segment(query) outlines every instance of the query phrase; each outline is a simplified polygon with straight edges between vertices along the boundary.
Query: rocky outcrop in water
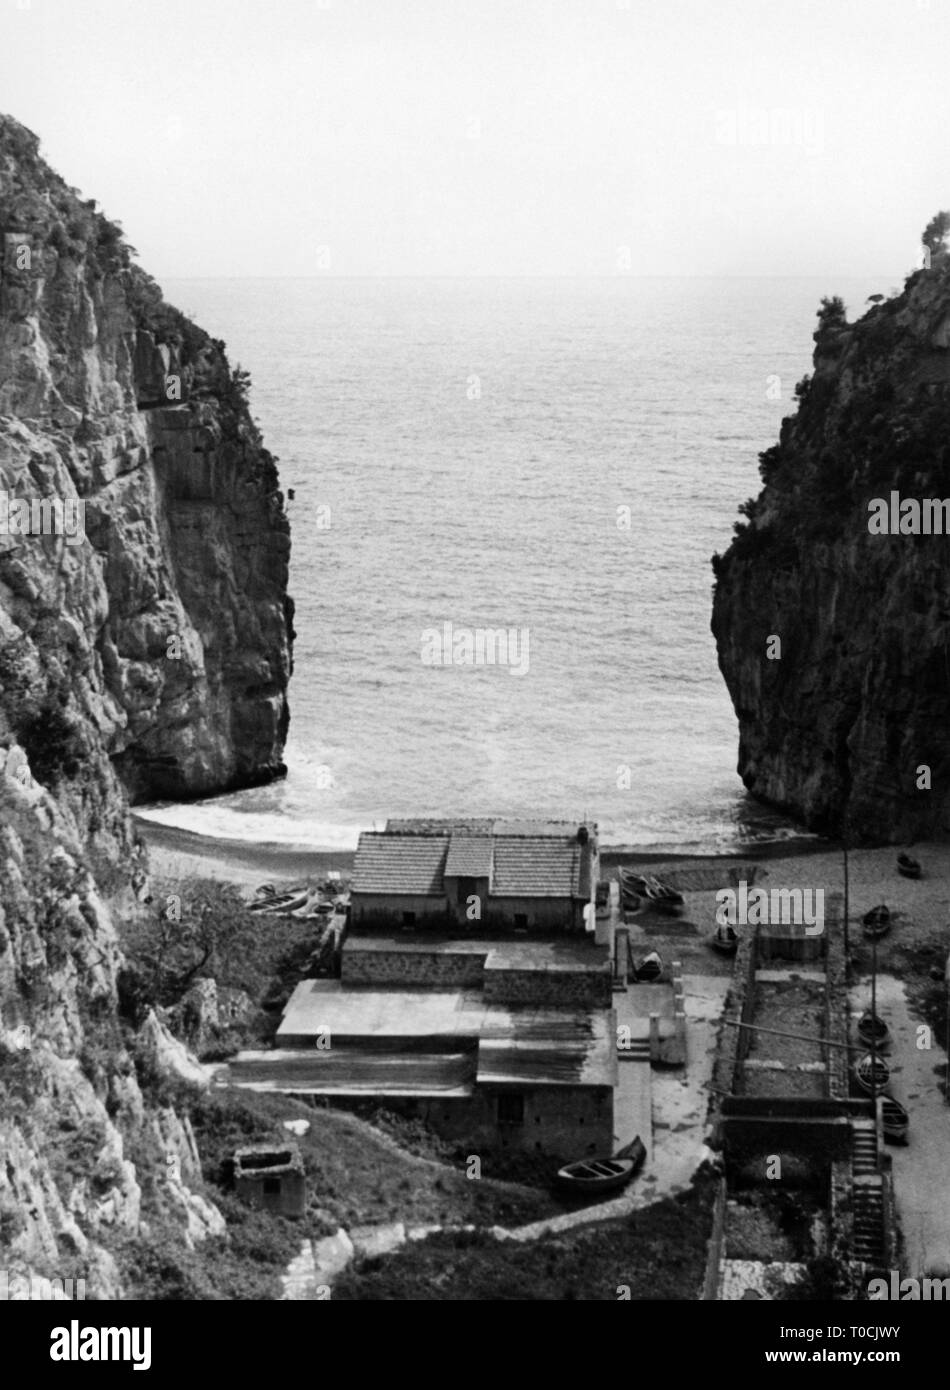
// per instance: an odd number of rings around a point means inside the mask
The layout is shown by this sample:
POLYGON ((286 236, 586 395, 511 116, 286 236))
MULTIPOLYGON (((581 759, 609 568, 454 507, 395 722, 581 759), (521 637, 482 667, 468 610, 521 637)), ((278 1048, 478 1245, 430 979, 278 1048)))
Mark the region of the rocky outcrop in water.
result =
POLYGON ((131 829, 127 798, 196 796, 264 781, 281 773, 291 659, 292 607, 286 593, 290 541, 275 467, 247 410, 245 375, 229 368, 223 348, 163 301, 156 284, 135 265, 119 230, 40 160, 35 135, 0 116, 0 950, 0 1264, 8 1274, 84 1279, 87 1297, 122 1297, 124 1273, 146 1239, 186 1249, 225 1230, 221 1213, 203 1194, 195 1137, 168 1097, 203 1084, 203 1072, 153 1013, 142 1024, 122 1005, 121 923, 145 892, 146 864, 131 829))
POLYGON ((901 295, 875 303, 856 323, 847 323, 840 300, 824 301, 815 338, 814 373, 797 386, 798 413, 783 420, 779 442, 760 456, 764 490, 740 509, 746 516, 726 554, 713 559, 716 578, 712 623, 719 660, 740 724, 738 771, 749 790, 818 831, 889 843, 943 833, 950 823, 950 535, 913 533, 912 507, 905 508, 905 534, 872 534, 869 502, 881 499, 950 499, 950 260, 941 249, 930 267, 911 274, 901 295))

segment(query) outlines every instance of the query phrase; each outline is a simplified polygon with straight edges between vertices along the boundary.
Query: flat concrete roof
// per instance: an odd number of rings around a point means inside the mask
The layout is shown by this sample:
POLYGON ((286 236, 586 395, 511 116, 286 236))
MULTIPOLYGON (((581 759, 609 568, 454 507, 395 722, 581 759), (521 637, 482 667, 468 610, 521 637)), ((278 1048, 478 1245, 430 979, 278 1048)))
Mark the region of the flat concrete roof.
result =
POLYGON ((313 1049, 277 1049, 242 1052, 216 1070, 216 1076, 244 1089, 266 1092, 352 1096, 388 1095, 393 1096, 437 1095, 442 1098, 464 1098, 473 1094, 475 1078, 475 1051, 435 1053, 400 1053, 335 1045, 328 1051, 313 1049))
POLYGON ((305 980, 294 990, 277 1033, 277 1042, 297 1055, 322 1034, 329 1034, 330 1047, 318 1056, 329 1057, 340 1047, 351 1057, 391 1040, 432 1041, 432 1053, 446 1053, 466 1039, 472 1053, 479 1043, 479 1080, 516 1081, 530 1079, 539 1084, 577 1084, 613 1086, 617 1072, 615 1017, 612 1010, 486 1003, 481 989, 377 988, 330 980, 305 980))

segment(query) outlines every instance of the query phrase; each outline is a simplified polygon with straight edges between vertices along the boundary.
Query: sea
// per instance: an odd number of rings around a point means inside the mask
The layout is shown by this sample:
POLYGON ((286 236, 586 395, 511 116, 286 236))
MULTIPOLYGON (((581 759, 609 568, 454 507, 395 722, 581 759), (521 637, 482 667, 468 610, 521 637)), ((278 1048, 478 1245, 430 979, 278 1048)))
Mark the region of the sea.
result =
POLYGON ((285 781, 185 805, 164 803, 139 809, 147 817, 217 839, 341 851, 392 815, 583 818, 599 825, 602 843, 673 853, 715 853, 803 835, 802 828, 748 797, 736 772, 738 730, 710 631, 713 553, 727 549, 739 504, 759 491, 758 453, 776 441, 782 416, 795 411, 794 385, 810 368, 816 312, 822 295, 840 294, 855 318, 871 293, 888 293, 887 280, 776 278, 335 278, 166 281, 165 296, 226 344, 230 360, 251 372, 251 409, 278 464, 292 526, 291 582, 297 633, 285 781), (478 633, 500 629, 512 640, 478 645, 478 633))

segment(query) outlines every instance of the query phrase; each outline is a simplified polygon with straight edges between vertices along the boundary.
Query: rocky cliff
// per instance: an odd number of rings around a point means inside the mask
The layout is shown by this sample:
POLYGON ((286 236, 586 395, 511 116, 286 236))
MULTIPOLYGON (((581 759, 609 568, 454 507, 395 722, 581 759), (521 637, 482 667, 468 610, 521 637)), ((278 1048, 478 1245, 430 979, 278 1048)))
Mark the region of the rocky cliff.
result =
POLYGON ((950 823, 950 534, 916 534, 912 512, 925 499, 950 499, 950 257, 940 248, 929 267, 911 274, 901 294, 875 303, 857 322, 848 323, 840 300, 823 301, 815 337, 814 372, 797 385, 798 411, 782 423, 779 442, 759 457, 764 490, 740 509, 745 515, 726 554, 714 557, 715 585, 712 624, 719 660, 740 724, 738 771, 751 792, 797 817, 811 828, 886 843, 942 834, 950 823), (881 534, 873 499, 892 500, 908 504, 897 534, 881 534))
POLYGON ((87 1296, 123 1293, 121 1250, 151 1229, 189 1246, 225 1224, 201 1193, 199 1164, 188 1123, 142 1081, 142 1066, 173 1089, 197 1085, 199 1074, 152 1014, 137 1036, 119 1006, 121 920, 144 893, 146 866, 129 824, 128 799, 198 796, 267 780, 281 773, 291 659, 292 607, 286 593, 290 540, 276 469, 247 410, 247 376, 230 368, 223 347, 164 302, 156 284, 134 263, 120 231, 41 160, 35 135, 0 116, 0 896, 0 1263, 8 1270, 87 1279, 87 1296))

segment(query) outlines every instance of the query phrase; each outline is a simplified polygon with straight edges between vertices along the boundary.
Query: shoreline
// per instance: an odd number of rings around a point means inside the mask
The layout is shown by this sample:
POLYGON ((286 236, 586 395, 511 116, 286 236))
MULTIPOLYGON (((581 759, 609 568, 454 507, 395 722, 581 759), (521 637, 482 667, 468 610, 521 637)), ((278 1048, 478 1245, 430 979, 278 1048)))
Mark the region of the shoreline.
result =
POLYGON ((292 849, 279 844, 221 840, 138 817, 133 814, 137 831, 147 846, 151 872, 157 877, 173 879, 191 877, 222 878, 237 884, 257 886, 263 881, 275 879, 293 881, 323 877, 332 869, 345 874, 352 872, 355 850, 292 849))
MULTIPOLYGON (((209 877, 257 887, 262 881, 277 880, 289 883, 320 878, 333 869, 345 875, 352 872, 356 849, 295 848, 276 842, 221 839, 144 818, 132 812, 137 830, 147 847, 152 874, 161 878, 209 877)), ((626 865, 741 863, 840 854, 841 844, 818 838, 791 838, 752 842, 733 850, 705 853, 628 845, 601 845, 600 856, 603 869, 626 865)))

